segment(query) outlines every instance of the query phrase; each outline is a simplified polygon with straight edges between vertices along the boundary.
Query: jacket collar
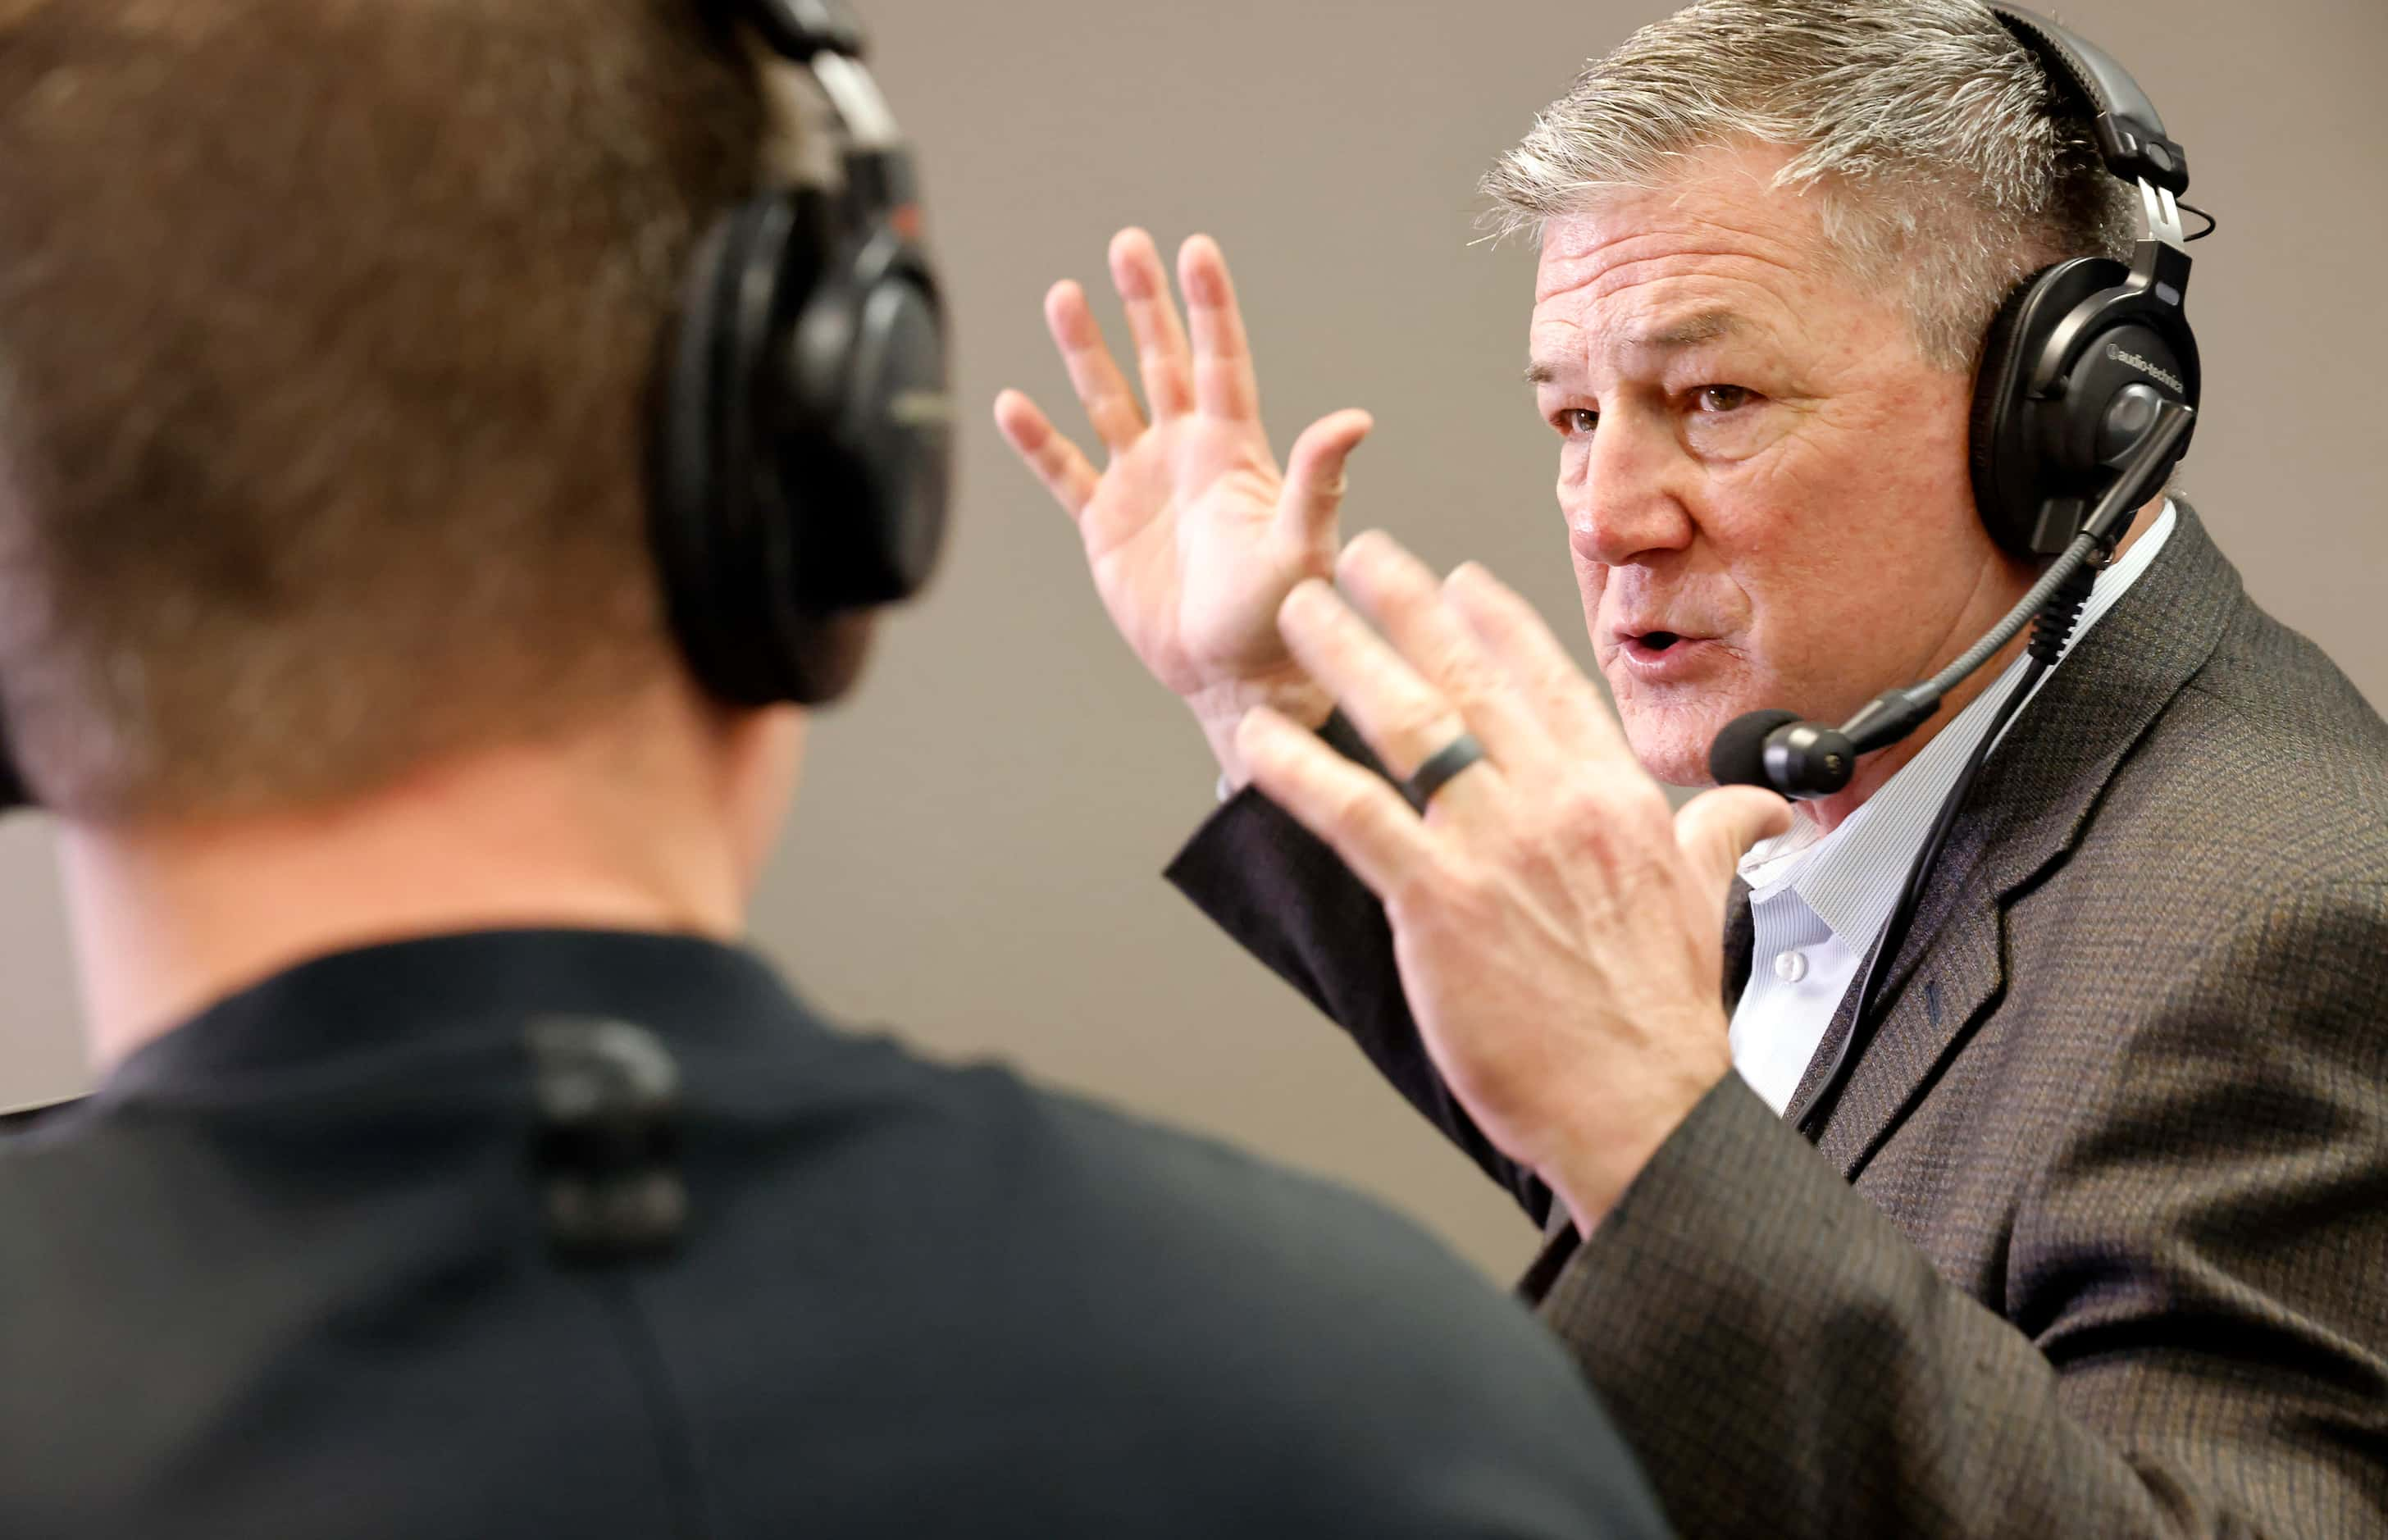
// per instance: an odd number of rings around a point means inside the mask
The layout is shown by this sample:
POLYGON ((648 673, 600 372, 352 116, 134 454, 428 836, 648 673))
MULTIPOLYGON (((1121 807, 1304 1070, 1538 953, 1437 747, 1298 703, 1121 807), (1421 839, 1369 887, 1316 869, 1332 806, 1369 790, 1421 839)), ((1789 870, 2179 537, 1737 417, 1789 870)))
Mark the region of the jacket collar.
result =
POLYGON ((326 1084, 362 1068, 497 1042, 516 1043, 527 1021, 551 1015, 630 1020, 679 1042, 729 1044, 803 1027, 815 1021, 767 963, 752 952, 692 935, 659 933, 533 928, 436 935, 356 948, 306 961, 215 1004, 137 1050, 110 1075, 91 1101, 208 1100, 277 1084, 326 1084))

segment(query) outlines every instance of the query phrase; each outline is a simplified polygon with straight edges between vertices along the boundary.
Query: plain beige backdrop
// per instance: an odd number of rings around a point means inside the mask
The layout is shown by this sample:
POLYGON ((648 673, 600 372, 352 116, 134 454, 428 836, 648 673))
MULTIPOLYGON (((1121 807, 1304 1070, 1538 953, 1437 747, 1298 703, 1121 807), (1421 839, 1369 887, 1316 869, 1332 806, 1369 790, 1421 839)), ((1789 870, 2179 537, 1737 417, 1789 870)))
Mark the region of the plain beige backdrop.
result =
MULTIPOLYGON (((1212 767, 1182 709, 1142 675, 1101 615, 1069 524, 1004 450, 986 415, 997 388, 1021 384, 1086 437, 1039 322, 1040 295, 1057 276, 1088 281, 1115 337, 1124 332, 1102 275, 1105 240, 1123 223, 1147 223, 1168 248, 1195 229, 1219 236, 1238 275, 1279 452, 1310 418, 1347 403, 1373 410, 1380 426, 1354 462, 1345 531, 1380 524, 1442 566, 1480 557, 1526 591, 1585 653, 1552 485, 1556 448, 1521 384, 1531 253, 1470 245, 1474 177, 1594 55, 1670 7, 1625 0, 864 0, 883 81, 918 143, 957 323, 965 420, 956 542, 933 596, 892 626, 861 700, 821 720, 794 834, 761 895, 756 935, 818 1002, 941 1054, 1001 1054, 1035 1075, 1352 1181, 1418 1215, 1493 1273, 1511 1272, 1533 1240, 1515 1208, 1400 1104, 1326 1022, 1211 932, 1156 874, 1210 805, 1212 767)), ((2077 0, 2063 15, 2134 70, 2191 155, 2194 199, 2220 215, 2220 234, 2199 246, 2190 305, 2204 347, 2207 399, 2185 484, 2260 602, 2324 645, 2377 705, 2388 706, 2388 210, 2381 167, 2388 162, 2388 0, 2077 0)), ((19 818, 0 830, 0 1108, 72 1094, 83 1086, 65 930, 41 823, 19 818)))

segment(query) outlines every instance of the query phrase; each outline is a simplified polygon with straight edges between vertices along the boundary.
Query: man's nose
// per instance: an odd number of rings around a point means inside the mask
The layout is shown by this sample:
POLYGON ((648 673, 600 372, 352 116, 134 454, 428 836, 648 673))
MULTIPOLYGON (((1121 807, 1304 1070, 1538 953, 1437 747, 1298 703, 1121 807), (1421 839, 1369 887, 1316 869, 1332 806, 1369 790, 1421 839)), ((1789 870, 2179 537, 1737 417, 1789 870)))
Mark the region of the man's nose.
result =
POLYGON ((1618 566, 1650 553, 1686 549, 1696 529, 1687 507, 1697 468, 1662 425, 1628 414, 1610 414, 1594 430, 1586 451, 1563 477, 1558 494, 1577 554, 1607 566, 1618 566))

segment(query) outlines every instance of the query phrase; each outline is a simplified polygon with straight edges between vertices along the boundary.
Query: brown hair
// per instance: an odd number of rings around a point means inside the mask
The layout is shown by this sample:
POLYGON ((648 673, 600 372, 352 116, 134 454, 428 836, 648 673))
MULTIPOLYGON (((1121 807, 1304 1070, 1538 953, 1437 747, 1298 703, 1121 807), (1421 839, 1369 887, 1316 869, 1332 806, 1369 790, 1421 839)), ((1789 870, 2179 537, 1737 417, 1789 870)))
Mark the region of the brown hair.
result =
POLYGON ((677 668, 645 541, 642 452, 647 380, 685 259, 708 218, 751 187, 763 115, 751 74, 680 0, 0 0, 0 692, 20 763, 47 806, 86 819, 217 816, 313 804, 365 791, 433 755, 578 726, 677 668))

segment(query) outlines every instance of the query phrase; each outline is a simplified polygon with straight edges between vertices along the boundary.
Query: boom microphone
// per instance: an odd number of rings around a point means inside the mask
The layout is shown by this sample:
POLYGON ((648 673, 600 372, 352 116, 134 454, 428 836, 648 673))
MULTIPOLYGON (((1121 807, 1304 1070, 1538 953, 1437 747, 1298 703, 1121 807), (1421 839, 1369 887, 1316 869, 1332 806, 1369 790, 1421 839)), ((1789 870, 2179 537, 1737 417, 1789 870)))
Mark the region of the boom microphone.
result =
POLYGON ((1710 771, 1720 784, 1772 785, 1772 779, 1766 772, 1764 756, 1767 738, 1775 729, 1800 721, 1796 712, 1780 709, 1760 709, 1735 718, 1721 730, 1713 742, 1708 757, 1710 771))

